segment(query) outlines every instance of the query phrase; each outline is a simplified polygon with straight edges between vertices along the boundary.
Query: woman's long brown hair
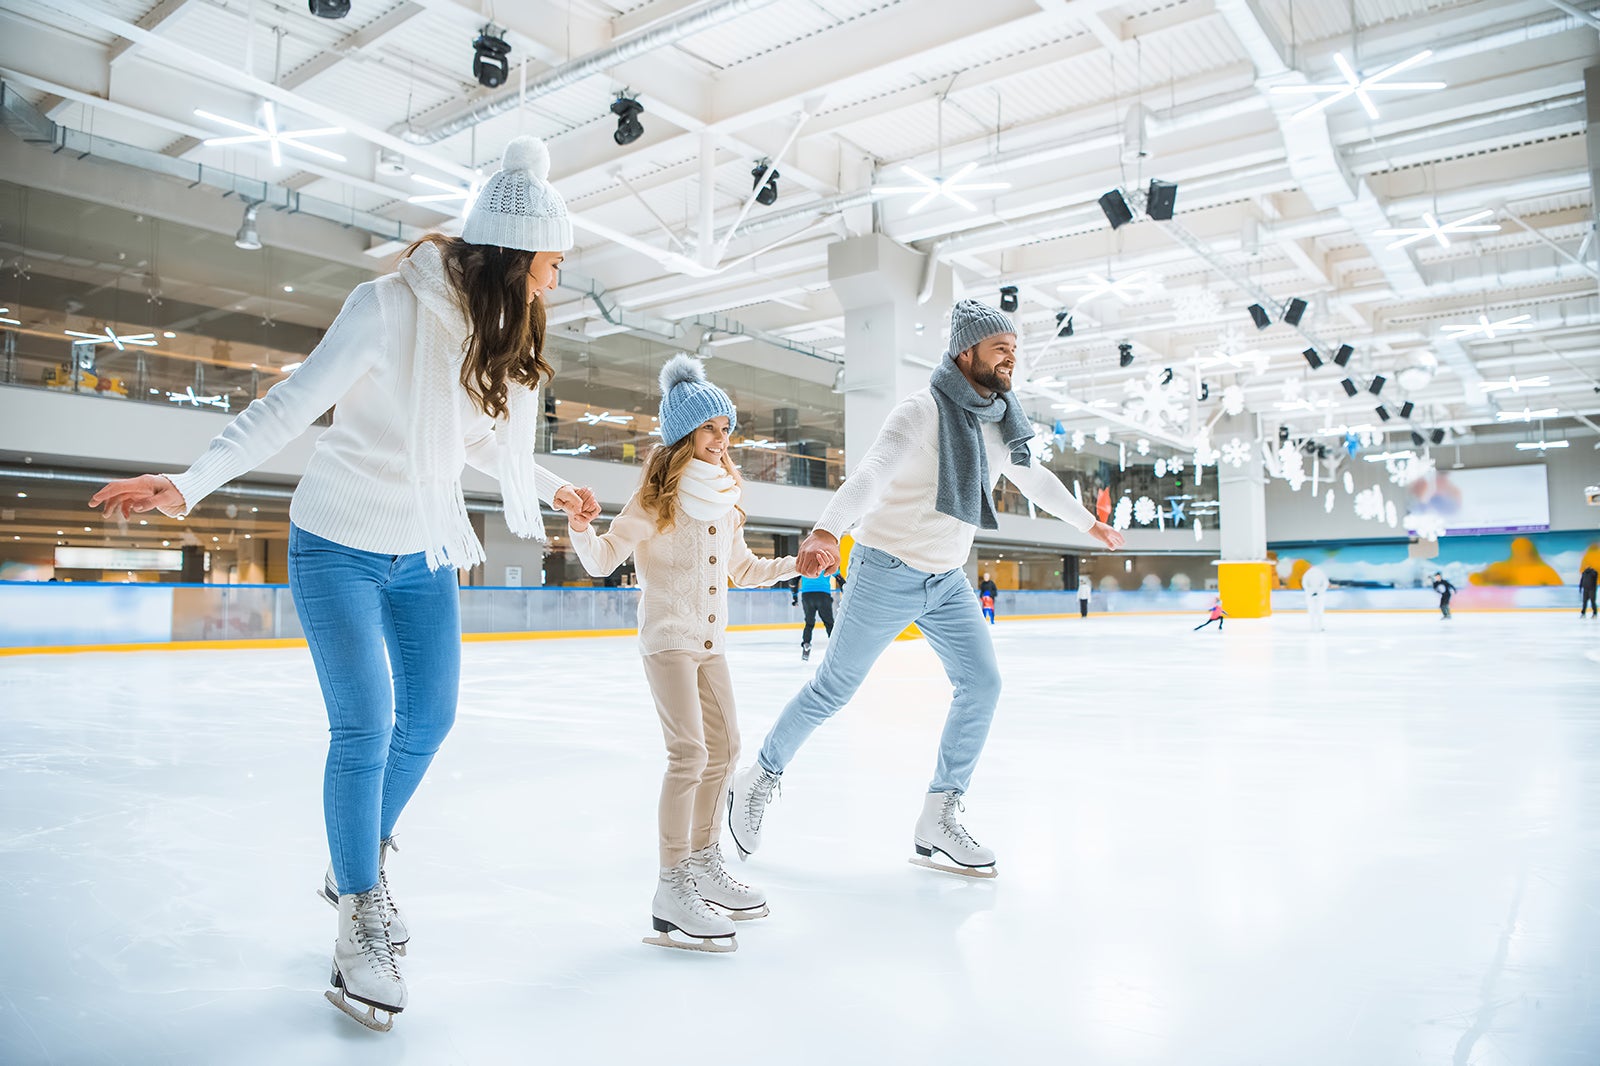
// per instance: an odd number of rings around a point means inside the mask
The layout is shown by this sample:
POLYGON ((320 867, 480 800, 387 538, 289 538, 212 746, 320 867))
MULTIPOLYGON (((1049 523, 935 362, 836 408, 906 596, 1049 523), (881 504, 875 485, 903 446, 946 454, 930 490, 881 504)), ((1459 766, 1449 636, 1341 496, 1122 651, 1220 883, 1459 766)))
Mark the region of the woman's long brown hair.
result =
MULTIPOLYGON (((666 533, 673 528, 678 510, 677 499, 680 482, 694 454, 694 431, 670 445, 656 444, 647 457, 639 495, 640 505, 654 519, 658 533, 666 533)), ((742 477, 725 451, 721 458, 723 467, 734 479, 736 483, 742 484, 742 477)), ((745 513, 742 508, 735 506, 743 520, 745 513)))
POLYGON ((468 320, 470 334, 459 380, 478 408, 495 419, 507 415, 507 387, 509 381, 534 389, 554 377, 554 370, 543 356, 547 316, 542 298, 528 299, 529 276, 535 253, 489 245, 470 244, 457 237, 429 233, 406 249, 402 257, 408 257, 426 242, 438 248, 459 303, 468 320))

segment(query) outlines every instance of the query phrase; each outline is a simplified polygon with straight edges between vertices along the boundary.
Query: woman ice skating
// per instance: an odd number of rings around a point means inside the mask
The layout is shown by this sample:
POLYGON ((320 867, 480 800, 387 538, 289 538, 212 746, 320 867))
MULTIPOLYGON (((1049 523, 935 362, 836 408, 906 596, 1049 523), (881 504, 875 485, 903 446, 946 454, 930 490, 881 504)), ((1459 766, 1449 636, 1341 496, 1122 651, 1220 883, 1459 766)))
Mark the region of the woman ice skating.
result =
POLYGON ((1313 632, 1324 632, 1324 611, 1327 593, 1330 583, 1326 573, 1319 566, 1311 565, 1301 576, 1301 587, 1306 596, 1308 619, 1313 632))
POLYGON ((798 578, 800 596, 804 612, 804 624, 802 634, 802 661, 809 661, 815 622, 820 617, 826 632, 831 641, 834 625, 833 598, 834 575, 819 574, 815 576, 798 578))
POLYGON ((1033 464, 1027 445, 1034 432, 1030 420, 1009 391, 1016 359, 1017 331, 1010 317, 977 301, 963 300, 951 313, 951 341, 927 388, 911 394, 892 411, 875 441, 803 544, 799 560, 802 573, 824 572, 838 566, 839 537, 854 527, 856 541, 836 634, 817 673, 788 704, 767 736, 756 761, 736 775, 729 796, 731 833, 743 856, 760 847, 764 814, 785 769, 811 733, 852 698, 880 653, 913 622, 942 661, 954 688, 935 771, 914 830, 915 863, 970 876, 994 876, 995 855, 968 835, 957 816, 985 742, 1002 680, 990 637, 964 569, 977 529, 997 529, 990 493, 1002 472, 1039 506, 1116 550, 1123 537, 1085 510, 1052 472, 1033 464))
POLYGON ((722 796, 741 747, 734 698, 724 647, 729 579, 739 586, 769 586, 796 576, 795 558, 760 559, 744 542, 740 478, 728 454, 729 433, 737 426, 737 413, 727 394, 706 380, 701 362, 681 354, 669 361, 661 373, 660 444, 649 454, 640 487, 604 535, 596 535, 582 515, 571 522, 571 544, 589 574, 603 577, 633 553, 642 590, 639 609, 639 644, 645 672, 660 717, 669 757, 658 806, 660 871, 652 906, 653 935, 644 942, 667 947, 727 953, 736 949, 734 921, 767 915, 765 894, 734 879, 725 868, 720 848, 722 796))
POLYGON ((1082 575, 1079 579, 1077 590, 1081 618, 1087 618, 1092 592, 1092 584, 1088 575, 1082 575))
POLYGON ((1213 622, 1217 622, 1219 632, 1222 631, 1226 613, 1222 608, 1220 598, 1209 609, 1207 620, 1195 628, 1194 632, 1205 628, 1213 622))
POLYGON ((468 215, 461 238, 430 235, 403 253, 397 272, 356 287, 323 339, 298 370, 240 413, 186 472, 168 477, 148 475, 107 484, 90 502, 122 515, 156 509, 173 516, 186 515, 214 490, 276 454, 330 407, 336 408, 293 495, 288 562, 292 593, 325 699, 331 730, 323 793, 331 866, 320 891, 338 911, 329 1000, 366 1027, 386 1032, 408 1001, 397 959, 410 937, 383 870, 397 821, 454 722, 461 646, 457 574, 485 557, 465 509, 460 480, 464 462, 499 478, 508 526, 520 536, 542 539, 541 499, 579 519, 599 512, 590 491, 575 489, 534 464, 538 387, 553 374, 543 355, 545 312, 540 294, 553 288, 572 233, 563 199, 546 181, 550 159, 542 140, 514 139, 468 215))
POLYGON ((1431 587, 1440 597, 1439 606, 1442 620, 1448 620, 1452 617, 1451 613, 1450 602, 1456 587, 1445 578, 1441 572, 1437 572, 1432 576, 1431 587))

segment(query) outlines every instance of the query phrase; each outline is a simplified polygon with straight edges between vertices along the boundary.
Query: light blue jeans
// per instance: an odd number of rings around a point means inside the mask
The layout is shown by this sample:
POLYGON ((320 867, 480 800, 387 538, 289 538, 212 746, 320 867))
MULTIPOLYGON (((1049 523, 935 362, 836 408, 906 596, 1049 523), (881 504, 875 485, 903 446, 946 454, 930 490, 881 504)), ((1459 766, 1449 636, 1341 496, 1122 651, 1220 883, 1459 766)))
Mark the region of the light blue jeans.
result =
POLYGON ((290 525, 289 578, 295 606, 315 664, 330 723, 330 744, 324 776, 324 809, 328 842, 340 894, 365 892, 378 884, 380 841, 388 837, 454 722, 458 695, 461 650, 458 579, 452 567, 430 572, 423 553, 394 556, 351 549, 290 525))
POLYGON ((968 578, 961 568, 935 575, 911 568, 893 555, 858 543, 854 548, 839 617, 825 657, 815 675, 785 707, 764 742, 757 759, 768 772, 781 773, 811 733, 852 698, 883 651, 908 626, 915 623, 941 661, 954 688, 930 792, 966 791, 984 746, 1000 692, 1001 681, 989 631, 968 578))

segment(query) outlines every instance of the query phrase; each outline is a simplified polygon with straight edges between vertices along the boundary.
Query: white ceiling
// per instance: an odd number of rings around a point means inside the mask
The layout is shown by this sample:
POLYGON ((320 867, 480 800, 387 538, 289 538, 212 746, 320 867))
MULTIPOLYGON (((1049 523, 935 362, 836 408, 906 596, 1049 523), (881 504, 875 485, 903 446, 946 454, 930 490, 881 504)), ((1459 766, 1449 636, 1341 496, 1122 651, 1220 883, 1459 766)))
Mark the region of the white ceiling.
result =
MULTIPOLYGON (((827 245, 875 229, 950 263, 966 293, 994 302, 999 284, 1018 285, 1033 375, 1065 383, 1041 398, 1123 401, 1125 384, 1166 365, 1213 386, 1187 425, 1213 414, 1225 386, 1239 384, 1251 409, 1299 428, 1373 420, 1371 396, 1346 400, 1332 365, 1313 375, 1299 354, 1309 341, 1281 324, 1257 334, 1244 311, 1256 291, 1311 303, 1303 327, 1322 342, 1355 346, 1354 378, 1387 375, 1389 406, 1413 399, 1419 428, 1495 426, 1497 406, 1559 408, 1549 431, 1591 435, 1584 419, 1600 415, 1600 298, 1582 72, 1600 61, 1600 25, 1542 0, 988 0, 663 0, 615 5, 589 0, 500 4, 515 63, 507 88, 485 91, 471 79, 472 39, 485 20, 477 6, 446 0, 357 1, 341 22, 313 19, 300 0, 5 0, 0 15, 0 73, 62 125, 253 176, 421 227, 448 224, 448 216, 407 202, 417 175, 464 182, 521 131, 545 136, 580 236, 569 266, 601 283, 627 310, 659 320, 728 312, 750 326, 843 353, 843 315, 827 284, 827 245), (249 121, 267 96, 293 129, 338 124, 350 132, 314 142, 346 155, 345 164, 304 158, 276 169, 258 148, 206 148, 197 107, 249 121), (1337 81, 1336 53, 1371 75, 1426 48, 1434 55, 1394 80, 1445 81, 1445 89, 1375 94, 1377 119, 1349 98, 1312 119, 1291 117, 1314 97, 1273 94, 1272 86, 1337 81), (1202 242, 1210 262, 1148 220, 1112 233, 1094 200, 1112 186, 1140 187, 1154 176, 1179 183, 1177 222, 1202 242), (977 211, 942 202, 911 215, 912 197, 872 198, 872 184, 904 184, 903 166, 946 176, 971 163, 970 181, 1010 183, 1006 190, 973 194, 977 211), (1155 277, 1155 292, 1128 303, 1106 296, 1077 307, 1074 337, 1055 339, 1055 315, 1074 299, 1058 289, 1092 272, 1155 277), (1376 228, 1418 226, 1425 211, 1447 221, 1489 208, 1500 231, 1391 250, 1376 228), (751 166, 786 147, 776 205, 752 207, 723 247, 751 192, 751 166), (645 137, 617 146, 609 103, 626 88, 644 104, 645 137), (1449 342, 1443 325, 1528 315, 1536 330, 1449 342), (1266 364, 1196 366, 1221 344, 1264 353, 1266 364), (1478 384, 1548 374, 1549 387, 1512 396, 1478 384), (1402 393, 1397 372, 1434 358, 1433 380, 1402 393), (378 173, 378 149, 403 153, 409 175, 378 173), (1143 158, 1130 143, 1130 112, 1146 112, 1143 158), (1116 344, 1134 344, 1135 366, 1119 368, 1116 344)), ((594 334, 610 331, 586 297, 564 292, 553 319, 594 334)))

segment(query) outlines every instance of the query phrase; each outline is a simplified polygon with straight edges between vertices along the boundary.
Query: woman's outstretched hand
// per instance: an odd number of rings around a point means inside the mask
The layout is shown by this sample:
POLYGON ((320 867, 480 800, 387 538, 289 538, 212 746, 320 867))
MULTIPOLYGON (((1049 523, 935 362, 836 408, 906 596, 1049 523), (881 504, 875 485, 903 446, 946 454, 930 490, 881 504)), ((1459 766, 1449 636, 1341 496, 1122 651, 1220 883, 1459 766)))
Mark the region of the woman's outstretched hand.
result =
POLYGON ((125 519, 133 514, 156 510, 173 517, 187 513, 187 504, 183 496, 169 479, 160 475, 142 475, 137 477, 113 481, 101 488, 89 501, 90 508, 104 507, 106 516, 125 519))
POLYGON ((1124 545, 1124 539, 1121 533, 1105 523, 1097 522, 1087 531, 1091 536, 1098 540, 1111 550, 1118 550, 1124 545))
POLYGON ((553 498, 553 505, 567 514, 570 528, 578 532, 584 532, 593 520, 599 516, 601 508, 592 489, 564 486, 553 498))

